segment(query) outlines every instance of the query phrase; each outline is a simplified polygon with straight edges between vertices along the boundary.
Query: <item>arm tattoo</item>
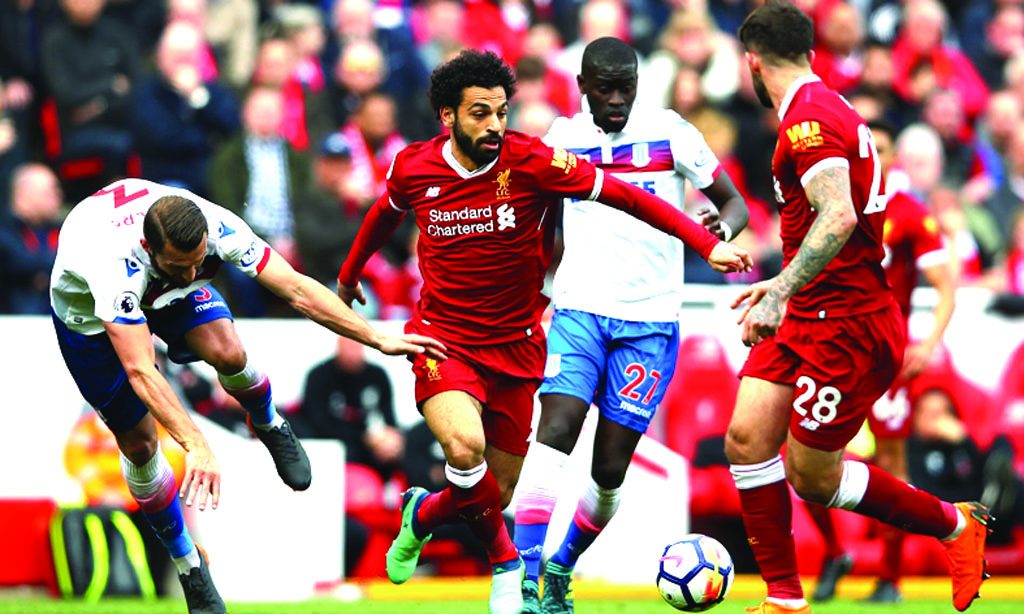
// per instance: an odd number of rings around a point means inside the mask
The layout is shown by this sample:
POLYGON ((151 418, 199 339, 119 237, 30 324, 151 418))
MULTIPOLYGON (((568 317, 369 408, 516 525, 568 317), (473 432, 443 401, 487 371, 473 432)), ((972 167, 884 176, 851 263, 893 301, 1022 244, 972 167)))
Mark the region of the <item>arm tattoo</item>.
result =
POLYGON ((849 170, 845 168, 832 168, 822 171, 812 178, 805 189, 809 201, 819 214, 808 231, 795 257, 779 276, 774 291, 787 299, 795 294, 821 272, 843 247, 856 228, 857 218, 852 199, 849 170))

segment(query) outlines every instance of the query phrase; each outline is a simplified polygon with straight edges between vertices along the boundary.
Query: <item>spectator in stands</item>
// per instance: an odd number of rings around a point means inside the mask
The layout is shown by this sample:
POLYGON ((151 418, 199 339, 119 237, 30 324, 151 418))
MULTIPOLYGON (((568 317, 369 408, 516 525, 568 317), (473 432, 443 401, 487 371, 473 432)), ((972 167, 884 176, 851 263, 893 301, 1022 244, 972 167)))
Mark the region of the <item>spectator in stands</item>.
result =
POLYGON ((407 143, 397 130, 396 106, 394 100, 385 93, 378 91, 365 94, 350 120, 341 130, 351 148, 352 170, 351 179, 365 196, 358 204, 362 210, 372 204, 377 197, 386 190, 385 181, 395 155, 405 147, 407 143))
POLYGON ((258 25, 259 9, 257 0, 206 0, 205 17, 202 27, 210 44, 218 57, 222 81, 240 91, 250 80, 254 71, 258 47, 257 29, 258 25))
POLYGON ((305 152, 313 142, 317 142, 332 129, 333 123, 324 98, 306 89, 296 76, 297 50, 290 40, 283 38, 270 38, 261 44, 252 85, 275 89, 281 93, 283 107, 280 133, 296 151, 305 152))
POLYGON ((989 86, 994 89, 1001 88, 1005 82, 1005 67, 1009 60, 1024 53, 1024 8, 1019 4, 1006 2, 1000 5, 987 25, 982 45, 972 57, 975 67, 989 86))
POLYGON ((296 4, 282 4, 274 8, 274 20, 280 24, 284 35, 291 43, 296 53, 294 76, 307 91, 317 94, 325 89, 327 81, 321 58, 326 44, 326 34, 320 10, 312 6, 296 4))
POLYGON ((1024 521, 1024 482, 1013 471, 1013 450, 1005 437, 997 436, 988 450, 980 450, 960 412, 964 399, 954 383, 922 390, 914 403, 914 430, 908 442, 908 466, 911 479, 916 487, 947 500, 982 500, 993 513, 991 544, 1005 544, 1012 540, 1011 529, 1024 521))
POLYGON ((11 201, 13 218, 9 224, 0 224, 0 313, 45 315, 50 313, 48 290, 51 270, 55 259, 61 218, 62 192, 56 177, 46 165, 31 163, 16 168, 12 178, 11 201))
POLYGON ((238 106, 233 94, 217 82, 204 80, 201 75, 202 54, 205 44, 200 31, 192 24, 180 21, 169 24, 161 37, 156 54, 157 73, 139 85, 133 94, 132 123, 136 147, 141 158, 143 175, 148 179, 185 188, 202 195, 208 195, 208 165, 217 141, 236 132, 240 127, 238 106))
MULTIPOLYGON (((990 178, 993 189, 998 189, 1006 181, 1009 167, 1008 150, 1014 132, 1024 119, 1024 102, 1010 90, 999 90, 991 96, 984 116, 979 124, 978 133, 979 154, 982 159, 985 175, 990 178)), ((980 194, 967 199, 972 202, 982 202, 988 195, 980 194)))
POLYGON ((193 62, 199 73, 202 82, 211 82, 219 79, 219 67, 212 48, 207 41, 204 32, 206 21, 206 5, 205 0, 167 0, 167 12, 164 30, 171 24, 182 23, 192 26, 197 32, 199 39, 193 62))
POLYGON ((370 93, 378 90, 382 83, 385 72, 383 56, 378 46, 371 41, 360 40, 351 43, 343 50, 334 68, 333 81, 329 86, 330 104, 334 122, 338 125, 345 125, 361 104, 363 98, 370 93))
POLYGON ((510 102, 508 118, 508 126, 512 129, 523 131, 539 137, 543 137, 554 118, 558 116, 558 112, 549 102, 547 86, 547 76, 548 70, 541 58, 530 56, 523 56, 516 65, 515 69, 517 90, 515 96, 510 102), (524 118, 523 114, 524 109, 529 110, 530 118, 524 118), (548 114, 550 119, 544 120, 548 114), (523 129, 524 124, 529 130, 523 129))
POLYGON ((467 46, 463 36, 465 28, 465 9, 463 3, 453 0, 433 0, 423 5, 418 38, 423 40, 416 46, 419 57, 425 69, 431 71, 446 60, 449 55, 467 46))
POLYGON ((1002 246, 1008 245, 1011 239, 1014 218, 1024 207, 1024 122, 1018 122, 1011 131, 1006 153, 1007 158, 1006 177, 1000 186, 984 204, 984 209, 994 218, 996 226, 1001 230, 1002 246))
MULTIPOLYGON (((587 44, 599 38, 610 36, 626 40, 629 39, 627 28, 629 21, 629 17, 625 3, 615 0, 590 0, 579 7, 579 37, 559 51, 553 60, 552 66, 571 79, 575 79, 582 67, 583 52, 587 44)), ((649 79, 640 78, 641 82, 649 79)))
POLYGON ((700 84, 700 73, 692 67, 684 65, 677 72, 670 91, 669 107, 685 119, 689 119, 706 105, 706 101, 702 92, 700 84))
POLYGON ((106 174, 112 177, 122 172, 127 158, 133 146, 129 122, 130 93, 140 74, 140 60, 137 43, 132 32, 102 15, 106 0, 60 0, 67 19, 46 29, 42 49, 43 75, 55 102, 60 123, 62 155, 72 158, 100 155, 104 160, 106 174))
POLYGON ((816 46, 812 70, 830 87, 840 92, 845 92, 856 86, 860 80, 862 69, 861 46, 864 35, 862 19, 857 9, 850 4, 840 3, 834 5, 824 17, 822 25, 822 37, 816 46))
MULTIPOLYGON (((425 106, 423 93, 426 89, 428 73, 417 54, 411 30, 403 12, 392 3, 375 3, 370 0, 336 0, 332 13, 330 40, 325 53, 325 66, 335 66, 348 46, 357 41, 372 43, 377 49, 382 59, 380 73, 380 87, 390 94, 402 111, 402 115, 411 114, 415 119, 408 129, 403 121, 402 130, 419 140, 424 137, 413 130, 420 116, 419 109, 425 106)), ((343 124, 347 119, 338 117, 337 125, 343 124)), ((436 135, 436 128, 426 136, 436 135)))
POLYGON ((6 200, 10 189, 10 179, 14 169, 24 161, 26 154, 23 136, 19 135, 19 131, 14 120, 6 113, 4 105, 4 84, 0 81, 0 224, 5 223, 9 216, 9 205, 6 200))
POLYGON ((703 97, 713 103, 722 103, 733 96, 739 86, 739 54, 737 45, 733 38, 718 31, 708 14, 696 11, 681 9, 673 13, 660 38, 660 48, 653 52, 643 67, 640 82, 644 91, 640 93, 643 100, 658 106, 671 105, 672 89, 676 73, 683 67, 688 67, 700 74, 700 87, 703 97))
POLYGON ((335 355, 312 368, 306 377, 299 414, 302 421, 310 430, 305 436, 339 440, 345 445, 346 463, 369 466, 386 482, 400 465, 404 454, 404 436, 396 427, 391 383, 386 372, 380 367, 366 362, 362 345, 339 336, 335 355))
MULTIPOLYGON (((258 87, 250 91, 244 103, 242 116, 243 132, 226 142, 217 152, 210 166, 210 184, 212 199, 241 217, 280 254, 294 266, 299 262, 294 240, 293 198, 310 182, 310 167, 308 159, 294 149, 279 133, 284 111, 284 103, 281 91, 266 87, 258 87)), ((264 316, 270 297, 255 281, 246 276, 234 274, 235 267, 225 267, 225 282, 236 299, 234 303, 240 316, 264 316)))
POLYGON ((361 183, 352 180, 352 155, 351 146, 343 135, 336 132, 323 139, 313 165, 313 184, 294 200, 295 220, 295 237, 306 274, 332 288, 336 283, 339 269, 351 246, 362 219, 363 211, 359 204, 368 196, 361 183))
POLYGON ((950 185, 959 187, 982 172, 983 168, 972 142, 972 136, 967 124, 959 94, 955 90, 939 88, 925 98, 921 114, 922 120, 936 131, 942 142, 944 155, 944 162, 942 172, 943 180, 950 185))
POLYGON ((893 46, 894 88, 903 99, 909 101, 922 100, 927 91, 912 93, 913 77, 921 75, 920 71, 926 66, 932 71, 935 84, 939 87, 951 89, 959 94, 967 117, 972 120, 984 110, 988 95, 988 88, 967 57, 961 52, 942 41, 947 25, 947 14, 937 0, 918 0, 906 5, 902 28, 893 46))

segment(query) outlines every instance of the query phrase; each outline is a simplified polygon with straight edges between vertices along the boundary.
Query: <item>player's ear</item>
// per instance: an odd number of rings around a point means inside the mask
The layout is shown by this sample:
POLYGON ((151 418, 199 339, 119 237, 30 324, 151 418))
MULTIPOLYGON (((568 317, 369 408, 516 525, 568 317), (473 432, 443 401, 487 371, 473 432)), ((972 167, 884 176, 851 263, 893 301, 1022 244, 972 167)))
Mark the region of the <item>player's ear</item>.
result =
POLYGON ((150 249, 147 241, 144 237, 140 239, 140 244, 143 248, 144 250, 149 251, 150 251, 150 249))
POLYGON ((455 120, 455 109, 451 107, 446 106, 441 108, 440 115, 442 123, 446 128, 450 129, 454 126, 455 120))
POLYGON ((576 79, 579 91, 582 96, 586 94, 584 87, 584 79, 581 73, 580 75, 577 75, 576 79))
POLYGON ((749 67, 754 74, 760 71, 760 58, 755 54, 747 50, 744 55, 749 67))
POLYGON ((808 64, 813 65, 813 64, 815 57, 815 52, 813 49, 808 52, 808 64))

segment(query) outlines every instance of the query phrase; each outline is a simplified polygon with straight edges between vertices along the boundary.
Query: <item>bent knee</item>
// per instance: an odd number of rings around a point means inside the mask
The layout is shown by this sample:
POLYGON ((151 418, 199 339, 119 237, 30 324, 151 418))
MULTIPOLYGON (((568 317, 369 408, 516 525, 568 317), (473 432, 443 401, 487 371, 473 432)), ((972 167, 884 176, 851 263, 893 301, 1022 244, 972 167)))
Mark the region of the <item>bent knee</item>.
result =
POLYGON ((462 433, 456 433, 440 442, 445 453, 446 462, 455 469, 466 470, 479 466, 484 460, 484 454, 486 447, 486 443, 482 433, 478 436, 462 433))
POLYGON ((233 375, 239 373, 244 370, 247 364, 247 356, 241 345, 229 344, 208 350, 207 355, 207 362, 219 373, 223 375, 233 375))
POLYGON ((751 425, 730 424, 724 440, 725 455, 730 463, 736 465, 760 463, 770 459, 778 453, 778 448, 770 445, 757 435, 756 429, 751 425))
POLYGON ((578 432, 574 425, 571 421, 563 419, 552 419, 544 424, 542 428, 538 429, 537 441, 549 447, 567 454, 571 453, 578 437, 578 432))
POLYGON ((787 463, 786 472, 787 479, 798 496, 806 501, 823 505, 828 505, 832 500, 838 487, 838 479, 829 472, 810 471, 802 468, 795 467, 787 463))
POLYGON ((120 449, 123 455, 136 466, 144 465, 152 459, 158 448, 158 441, 155 436, 151 438, 145 437, 133 438, 132 440, 120 443, 120 449))

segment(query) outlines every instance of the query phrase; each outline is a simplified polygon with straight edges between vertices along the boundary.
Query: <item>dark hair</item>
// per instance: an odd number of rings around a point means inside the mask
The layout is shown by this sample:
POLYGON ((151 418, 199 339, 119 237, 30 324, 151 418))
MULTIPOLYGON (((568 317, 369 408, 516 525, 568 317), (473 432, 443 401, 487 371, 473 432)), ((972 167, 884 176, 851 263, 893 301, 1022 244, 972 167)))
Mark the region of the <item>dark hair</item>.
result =
POLYGON ((868 127, 873 133, 882 132, 888 135, 891 140, 895 141, 898 133, 895 126, 890 121, 883 119, 878 119, 867 122, 868 127))
POLYGON ((489 89, 499 86, 503 87, 507 98, 511 99, 515 92, 515 77, 512 70, 502 59, 492 52, 483 52, 471 49, 467 49, 451 60, 437 67, 431 75, 428 95, 435 113, 439 118, 442 107, 450 107, 456 110, 461 103, 464 89, 471 87, 478 87, 489 89))
POLYGON ((766 57, 770 61, 798 62, 806 59, 814 44, 814 29, 812 20, 799 8, 790 2, 783 0, 770 0, 750 13, 739 28, 738 35, 745 49, 766 57))
POLYGON ((181 196, 172 195, 158 198, 146 213, 143 226, 144 236, 153 253, 162 253, 167 243, 184 252, 189 252, 197 248, 207 231, 208 223, 201 210, 193 201, 181 196))
POLYGON ((638 62, 636 52, 626 43, 616 37, 602 37, 591 42, 585 47, 582 59, 582 69, 591 71, 603 67, 636 66, 638 62))

